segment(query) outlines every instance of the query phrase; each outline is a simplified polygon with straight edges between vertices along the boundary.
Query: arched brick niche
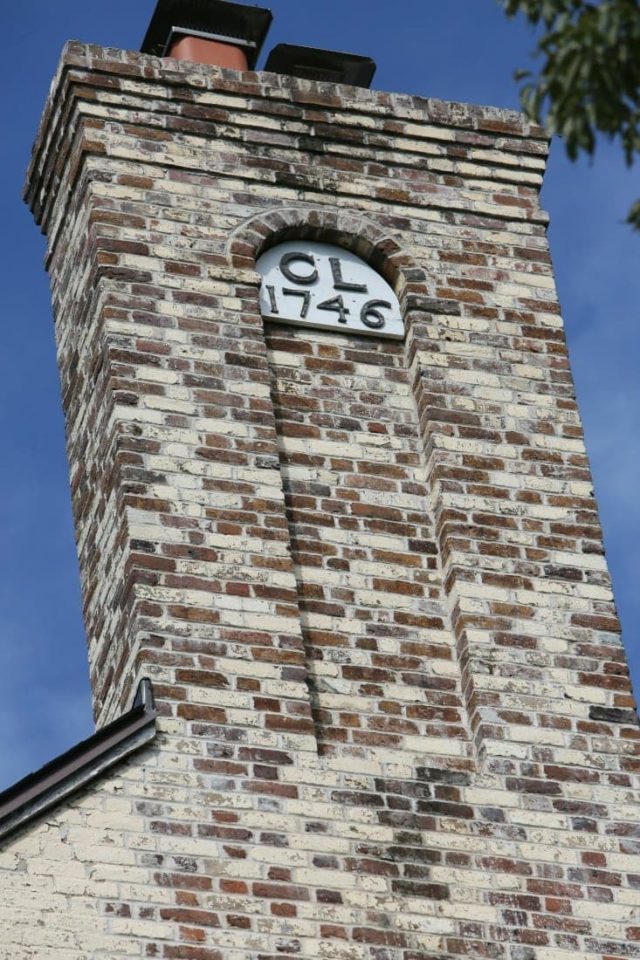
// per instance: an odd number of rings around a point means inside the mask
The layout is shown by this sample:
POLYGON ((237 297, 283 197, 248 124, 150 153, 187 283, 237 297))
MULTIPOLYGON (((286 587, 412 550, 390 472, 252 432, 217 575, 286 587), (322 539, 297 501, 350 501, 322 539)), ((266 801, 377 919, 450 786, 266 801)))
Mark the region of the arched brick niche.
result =
POLYGON ((398 296, 404 311, 419 308, 422 301, 428 299, 433 307, 436 300, 430 300, 430 287, 426 272, 417 266, 396 240, 370 220, 358 214, 311 206, 295 206, 266 212, 248 221, 235 231, 230 238, 227 253, 231 265, 236 269, 254 269, 256 260, 269 248, 290 239, 311 239, 335 244, 351 251, 368 263, 388 281, 398 296))
MULTIPOLYGON (((303 206, 267 212, 244 224, 229 240, 229 266, 242 273, 254 291, 251 308, 259 312, 256 261, 265 250, 289 239, 312 239, 344 247, 367 262, 390 283, 399 297, 408 336, 402 342, 264 322, 265 341, 282 482, 316 732, 320 753, 389 761, 389 751, 403 751, 410 767, 424 761, 425 750, 465 762, 470 746, 456 642, 438 532, 437 491, 434 487, 420 365, 420 352, 434 350, 433 317, 455 309, 433 298, 427 273, 412 260, 398 241, 368 219, 352 213, 303 206)), ((248 300, 246 284, 241 299, 248 300)))

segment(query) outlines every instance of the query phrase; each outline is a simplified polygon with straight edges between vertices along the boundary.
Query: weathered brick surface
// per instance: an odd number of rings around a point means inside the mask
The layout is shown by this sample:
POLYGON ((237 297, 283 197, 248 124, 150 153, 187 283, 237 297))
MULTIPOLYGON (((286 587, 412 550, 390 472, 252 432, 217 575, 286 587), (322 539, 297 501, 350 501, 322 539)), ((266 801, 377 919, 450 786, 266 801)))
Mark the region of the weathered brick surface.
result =
POLYGON ((161 715, 159 741, 143 757, 8 843, 0 861, 0 895, 10 907, 2 918, 0 955, 11 957, 154 957, 227 960, 306 956, 328 960, 423 960, 459 956, 519 960, 640 957, 640 878, 637 777, 639 735, 608 577, 538 199, 547 143, 520 116, 496 110, 166 62, 112 50, 70 45, 47 104, 28 179, 27 198, 47 235, 96 716, 102 724, 127 707, 140 676, 153 677, 161 715), (397 343, 262 324, 254 259, 266 243, 301 235, 341 243, 368 259, 396 288, 405 312, 407 341, 397 343))
POLYGON ((424 738, 432 736, 465 741, 467 736, 459 670, 443 587, 415 400, 404 344, 339 334, 333 336, 268 325, 267 339, 281 468, 316 732, 322 753, 336 753, 336 744, 344 744, 346 754, 367 759, 382 749, 409 747, 420 755, 424 738))

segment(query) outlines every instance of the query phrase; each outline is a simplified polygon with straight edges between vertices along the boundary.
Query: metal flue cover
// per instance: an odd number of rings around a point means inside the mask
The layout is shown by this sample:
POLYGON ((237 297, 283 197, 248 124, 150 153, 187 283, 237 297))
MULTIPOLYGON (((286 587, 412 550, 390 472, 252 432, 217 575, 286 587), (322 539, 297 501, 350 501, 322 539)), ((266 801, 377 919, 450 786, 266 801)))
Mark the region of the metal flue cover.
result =
POLYGON ((272 49, 264 69, 276 73, 285 74, 305 79, 357 86, 366 88, 370 87, 377 66, 371 58, 348 53, 287 44, 280 44, 272 49))

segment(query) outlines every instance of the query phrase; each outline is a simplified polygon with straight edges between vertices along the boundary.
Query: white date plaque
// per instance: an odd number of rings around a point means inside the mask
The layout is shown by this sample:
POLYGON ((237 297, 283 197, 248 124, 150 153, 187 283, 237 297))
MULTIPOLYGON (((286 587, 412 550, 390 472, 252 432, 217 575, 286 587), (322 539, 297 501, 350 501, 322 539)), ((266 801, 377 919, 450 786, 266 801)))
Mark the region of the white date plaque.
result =
POLYGON ((351 252, 337 246, 309 241, 289 241, 271 248, 260 257, 256 266, 263 279, 260 297, 263 318, 278 322, 397 339, 404 338, 404 328, 399 302, 391 286, 365 262, 351 252))

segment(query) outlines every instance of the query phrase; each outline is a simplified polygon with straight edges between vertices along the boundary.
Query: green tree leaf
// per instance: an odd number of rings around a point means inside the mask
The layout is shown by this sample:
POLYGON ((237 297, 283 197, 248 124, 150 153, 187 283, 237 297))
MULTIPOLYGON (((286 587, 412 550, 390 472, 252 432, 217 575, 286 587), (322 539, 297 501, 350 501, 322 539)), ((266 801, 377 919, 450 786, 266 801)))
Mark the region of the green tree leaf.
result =
MULTIPOLYGON (((514 77, 521 85, 520 94, 523 110, 532 121, 544 124, 550 134, 557 134, 563 138, 567 154, 574 161, 582 152, 591 155, 595 152, 598 133, 620 143, 627 165, 632 164, 640 151, 640 0, 510 0, 498 0, 509 17, 522 16, 541 30, 535 53, 541 58, 541 66, 536 76, 529 71, 517 70, 514 77)), ((627 220, 635 229, 640 229, 640 200, 631 207, 627 220)))

